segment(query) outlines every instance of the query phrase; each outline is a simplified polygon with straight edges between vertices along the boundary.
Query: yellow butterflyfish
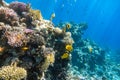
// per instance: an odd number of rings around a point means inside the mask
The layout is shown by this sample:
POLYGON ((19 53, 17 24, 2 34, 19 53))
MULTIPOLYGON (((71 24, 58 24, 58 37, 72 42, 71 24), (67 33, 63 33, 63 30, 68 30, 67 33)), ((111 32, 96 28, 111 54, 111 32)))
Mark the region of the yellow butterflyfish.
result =
POLYGON ((68 59, 69 58, 69 54, 68 53, 64 53, 61 57, 61 59, 68 59))

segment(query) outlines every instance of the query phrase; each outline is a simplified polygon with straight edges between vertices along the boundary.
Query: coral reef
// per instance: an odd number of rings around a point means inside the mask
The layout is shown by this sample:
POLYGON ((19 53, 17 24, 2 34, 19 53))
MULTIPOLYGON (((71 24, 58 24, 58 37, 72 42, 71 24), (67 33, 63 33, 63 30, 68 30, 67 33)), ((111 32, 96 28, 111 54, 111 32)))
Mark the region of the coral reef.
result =
POLYGON ((18 21, 19 19, 17 13, 12 9, 5 7, 0 7, 0 22, 4 22, 3 21, 5 22, 3 23, 12 24, 13 21, 18 21))
POLYGON ((18 1, 14 2, 13 2, 9 4, 9 8, 13 9, 17 14, 21 15, 23 11, 24 12, 27 12, 28 11, 27 6, 26 4, 22 2, 16 2, 18 1))
POLYGON ((42 16, 39 10, 35 10, 31 9, 29 11, 31 16, 34 16, 32 18, 35 20, 41 20, 42 18, 42 16))
MULTIPOLYGON (((100 47, 99 46, 99 45, 92 41, 88 39, 83 38, 82 35, 84 34, 83 31, 87 29, 87 24, 85 23, 76 24, 72 22, 69 22, 69 23, 71 26, 71 28, 69 29, 66 28, 66 31, 70 31, 72 35, 72 37, 74 40, 75 44, 72 45, 74 48, 71 55, 72 55, 72 60, 71 58, 72 62, 70 63, 69 63, 68 67, 69 67, 66 74, 67 76, 66 75, 66 80, 119 80, 120 78, 119 74, 120 76, 119 70, 120 72, 119 66, 118 68, 119 63, 113 63, 113 62, 109 56, 109 52, 104 49, 100 47)), ((66 27, 64 26, 68 24, 68 21, 67 23, 62 23, 58 24, 58 27, 66 27)), ((67 50, 71 50, 70 45, 67 45, 66 48, 67 50)), ((68 57, 65 52, 65 54, 61 57, 64 58, 68 57)))
POLYGON ((94 42, 88 39, 84 39, 82 38, 83 32, 88 27, 86 23, 75 24, 74 22, 61 23, 56 26, 52 23, 52 19, 55 17, 55 13, 52 14, 50 20, 45 20, 42 16, 40 10, 35 10, 31 8, 30 4, 26 4, 22 2, 14 2, 7 4, 5 1, 1 0, 0 3, 0 80, 109 80, 107 79, 113 80, 117 80, 116 78, 120 79, 119 74, 120 76, 120 69, 118 68, 119 64, 113 66, 114 63, 109 63, 110 61, 109 57, 106 55, 107 53, 105 50, 100 47, 94 42))
POLYGON ((7 42, 10 46, 15 47, 19 47, 24 45, 22 44, 26 44, 28 41, 27 33, 26 35, 25 32, 22 30, 18 28, 18 29, 14 27, 10 29, 7 29, 4 34, 5 38, 7 38, 8 42, 7 42))
POLYGON ((6 6, 2 5, 0 8, 0 56, 0 80, 2 79, 5 80, 20 80, 24 79, 29 80, 43 80, 50 78, 50 80, 57 80, 57 79, 61 80, 65 80, 66 73, 69 61, 70 63, 70 56, 73 49, 73 46, 72 46, 74 42, 71 35, 71 32, 67 31, 63 33, 62 30, 62 28, 56 27, 53 25, 52 21, 43 19, 41 14, 39 10, 35 10, 31 8, 29 4, 27 6, 25 3, 19 2, 13 2, 6 6), (12 63, 16 63, 17 65, 15 66, 11 65, 12 63), (63 74, 63 70, 65 71, 63 74), (47 76, 50 75, 49 77, 47 76))
POLYGON ((7 80, 18 80, 25 79, 27 77, 27 73, 25 69, 19 67, 13 66, 3 66, 0 70, 0 79, 7 80))

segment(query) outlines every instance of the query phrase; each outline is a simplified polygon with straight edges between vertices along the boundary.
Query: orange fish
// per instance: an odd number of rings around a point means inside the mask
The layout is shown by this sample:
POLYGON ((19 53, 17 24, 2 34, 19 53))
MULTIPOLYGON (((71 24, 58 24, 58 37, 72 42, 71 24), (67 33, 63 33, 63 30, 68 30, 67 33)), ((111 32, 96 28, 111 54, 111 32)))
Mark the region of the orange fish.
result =
POLYGON ((29 49, 28 47, 22 47, 22 50, 25 51, 29 49))
POLYGON ((3 52, 4 51, 4 47, 0 47, 0 52, 3 52))

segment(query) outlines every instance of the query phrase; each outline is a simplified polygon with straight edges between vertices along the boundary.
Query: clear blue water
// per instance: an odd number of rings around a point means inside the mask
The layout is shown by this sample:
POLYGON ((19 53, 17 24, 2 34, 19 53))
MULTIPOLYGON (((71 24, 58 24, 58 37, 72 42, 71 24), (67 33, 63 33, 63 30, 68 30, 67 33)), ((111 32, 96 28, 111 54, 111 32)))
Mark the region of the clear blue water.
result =
MULTIPOLYGON (((78 23, 83 22, 87 22, 89 27, 85 33, 85 37, 87 37, 93 40, 103 47, 106 47, 119 50, 120 48, 120 1, 118 0, 17 0, 19 1, 27 3, 31 3, 32 7, 35 9, 40 9, 44 18, 47 19, 49 19, 52 13, 55 13, 56 16, 54 20, 53 19, 54 24, 56 24, 60 22, 67 22, 72 21, 78 23)), ((5 0, 8 2, 14 1, 12 0, 5 0)))

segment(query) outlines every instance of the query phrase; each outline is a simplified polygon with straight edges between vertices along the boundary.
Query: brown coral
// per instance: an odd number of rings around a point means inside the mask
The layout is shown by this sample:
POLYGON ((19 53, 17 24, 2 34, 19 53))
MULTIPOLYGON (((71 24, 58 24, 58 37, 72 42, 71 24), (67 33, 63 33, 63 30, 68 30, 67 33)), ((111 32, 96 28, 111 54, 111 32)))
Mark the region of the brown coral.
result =
POLYGON ((36 10, 30 9, 30 14, 34 20, 41 20, 42 19, 42 15, 40 11, 38 10, 36 10))

